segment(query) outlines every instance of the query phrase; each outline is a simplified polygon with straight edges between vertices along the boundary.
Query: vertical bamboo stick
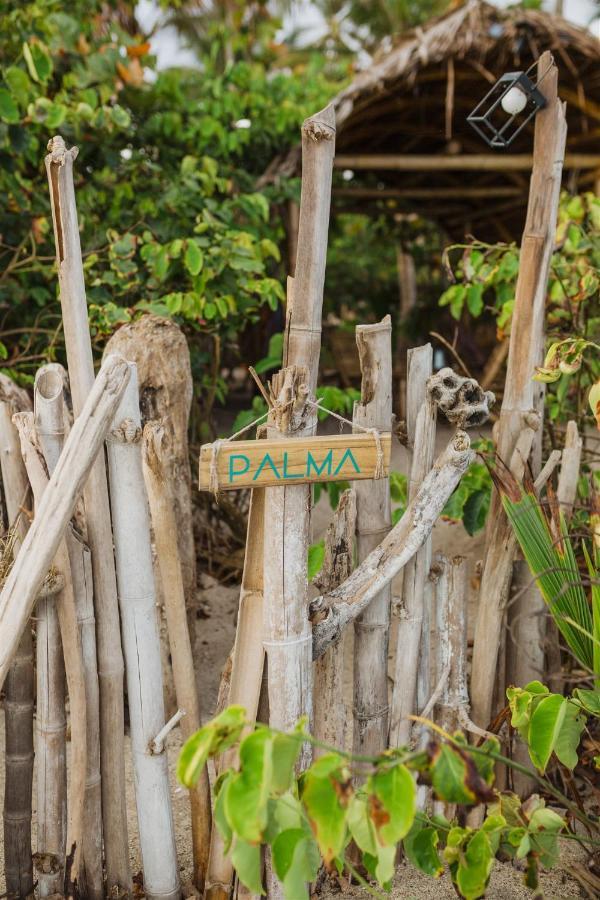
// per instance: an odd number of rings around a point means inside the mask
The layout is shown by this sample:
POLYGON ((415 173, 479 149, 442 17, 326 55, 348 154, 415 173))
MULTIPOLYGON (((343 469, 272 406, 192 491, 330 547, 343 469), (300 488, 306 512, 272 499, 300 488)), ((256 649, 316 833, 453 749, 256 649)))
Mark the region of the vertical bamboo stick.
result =
MULTIPOLYGON (((388 585, 355 622, 354 665, 354 715, 353 748, 358 755, 375 755, 386 749, 389 726, 388 677, 388 656, 392 585, 388 585)), ((354 423, 365 428, 376 428, 380 433, 392 431, 392 385, 391 318, 387 316, 380 323, 373 325, 359 325, 355 331, 362 373, 361 400, 354 406, 354 423)), ((391 510, 389 477, 370 482, 355 482, 357 509, 357 541, 358 561, 362 562, 391 529, 391 510)))
MULTIPOLYGON (((194 668, 194 663, 186 613, 185 593, 178 547, 178 530, 167 472, 164 465, 163 452, 165 437, 165 425, 152 421, 145 426, 143 434, 143 469, 154 535, 155 548, 161 579, 165 589, 164 600, 177 703, 186 712, 180 724, 183 739, 187 740, 200 726, 200 712, 194 668)), ((206 766, 197 784, 190 792, 192 827, 192 846, 194 862, 194 882, 200 891, 204 890, 209 847, 211 819, 210 790, 206 766)))
MULTIPOLYGON (((85 487, 84 498, 89 543, 92 556, 100 694, 102 805, 107 887, 109 893, 114 890, 130 891, 132 886, 128 855, 127 824, 125 803, 123 661, 106 473, 103 454, 96 460, 85 487)), ((63 139, 59 135, 50 141, 46 162, 53 218, 63 323, 74 413, 78 418, 92 387, 94 372, 73 178, 73 163, 77 153, 76 147, 67 152, 63 139)))
MULTIPOLYGON (((538 61, 538 79, 548 105, 536 116, 532 173, 526 222, 521 247, 520 265, 511 330, 505 388, 498 426, 497 450, 504 461, 511 460, 516 443, 532 407, 541 415, 543 404, 543 391, 532 377, 543 356, 545 301, 548 273, 553 249, 567 126, 564 105, 558 98, 557 89, 558 73, 550 52, 545 52, 538 61)), ((474 642, 471 686, 473 718, 480 727, 486 728, 492 712, 492 701, 506 596, 499 596, 498 588, 508 591, 512 558, 499 555, 505 518, 499 496, 494 492, 489 520, 498 524, 486 549, 474 642)), ((539 468, 541 454, 541 439, 537 439, 534 448, 534 465, 539 468)))
MULTIPOLYGON (((102 826, 99 729, 99 695, 91 559, 89 549, 70 524, 65 536, 82 650, 85 682, 87 749, 84 822, 82 853, 83 857, 84 879, 81 889, 92 900, 100 900, 103 896, 102 826)), ((56 467, 64 441, 65 423, 64 389, 66 381, 66 373, 60 364, 49 364, 37 370, 34 389, 35 402, 34 406, 35 428, 50 476, 56 467)))
MULTIPOLYGON (((310 486, 299 486, 265 489, 264 642, 268 660, 268 671, 270 722, 274 727, 285 729, 292 727, 299 717, 312 711, 312 669, 311 630, 307 615, 308 597, 307 569, 310 511, 310 486)), ((298 244, 294 286, 288 301, 287 321, 284 339, 284 371, 273 380, 273 395, 285 404, 314 394, 317 381, 321 339, 321 319, 331 192, 332 167, 335 148, 335 111, 330 106, 305 121, 302 127, 303 176, 299 217, 298 244)), ((293 432, 298 435, 315 433, 316 415, 311 414, 306 425, 293 432)), ((280 433, 286 433, 291 423, 291 415, 279 418, 280 433)))
MULTIPOLYGON (((343 634, 339 641, 331 647, 315 662, 314 681, 314 735, 318 740, 331 746, 345 747, 345 734, 347 719, 343 693, 344 679, 344 652, 345 638, 343 634)), ((356 495, 352 489, 347 489, 340 497, 338 506, 325 536, 325 555, 322 569, 314 582, 319 591, 326 592, 338 586, 350 575, 354 564, 354 537, 356 525, 356 495)), ((315 758, 328 751, 321 748, 314 748, 315 758)))
POLYGON ((180 890, 166 750, 156 753, 151 750, 152 741, 165 725, 162 674, 150 537, 150 526, 142 468, 141 429, 136 369, 134 364, 129 363, 130 379, 107 439, 107 448, 117 576, 125 657, 138 820, 146 897, 164 900, 180 897, 180 890))
MULTIPOLYGON (((5 789, 3 815, 5 876, 7 893, 20 899, 29 896, 33 890, 33 873, 31 840, 32 786, 34 757, 33 734, 34 680, 32 629, 27 622, 5 684, 5 789)), ((28 497, 29 487, 21 457, 17 432, 11 421, 11 405, 3 400, 0 404, 0 461, 6 509, 9 529, 14 529, 13 554, 16 555, 27 528, 26 517, 21 511, 28 497)))
MULTIPOLYGON (((403 586, 403 603, 398 628, 398 636, 390 724, 390 747, 408 743, 411 730, 411 723, 408 716, 414 713, 417 707, 417 674, 427 672, 429 665, 428 645, 429 641, 428 627, 429 621, 425 608, 426 598, 426 585, 431 563, 431 542, 429 538, 405 568, 403 586)), ((434 400, 427 392, 426 383, 431 374, 432 360, 432 350, 430 344, 408 351, 408 378, 407 425, 409 436, 414 435, 411 460, 408 498, 410 502, 416 494, 425 476, 431 469, 434 457, 437 410, 434 400)))

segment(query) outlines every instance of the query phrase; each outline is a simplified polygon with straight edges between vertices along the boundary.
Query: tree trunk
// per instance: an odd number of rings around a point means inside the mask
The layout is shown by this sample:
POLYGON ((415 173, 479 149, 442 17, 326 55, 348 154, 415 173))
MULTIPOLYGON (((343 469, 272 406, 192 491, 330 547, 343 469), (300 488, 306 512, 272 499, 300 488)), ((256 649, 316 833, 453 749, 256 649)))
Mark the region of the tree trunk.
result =
MULTIPOLYGON (((34 678, 32 630, 27 622, 5 683, 5 790, 3 816, 4 824, 4 859, 7 894, 23 899, 33 893, 33 872, 31 838, 32 786, 34 758, 33 735, 34 678)), ((29 494, 29 486, 21 458, 17 432, 11 421, 11 412, 29 405, 29 397, 10 382, 5 385, 5 376, 0 375, 0 395, 4 399, 0 403, 0 461, 9 533, 12 533, 12 555, 16 555, 27 528, 27 520, 22 510, 29 494)))
MULTIPOLYGON (((343 690, 344 674, 344 635, 341 640, 330 648, 315 662, 314 681, 314 719, 313 734, 319 741, 334 747, 345 747, 345 733, 347 721, 343 690)), ((328 591, 342 583, 351 573, 354 562, 354 536, 356 524, 356 496, 352 489, 347 489, 340 497, 338 506, 325 536, 325 552, 322 570, 313 582, 321 591, 328 591)), ((318 757, 328 751, 315 746, 313 756, 318 757)))
POLYGON ((136 798, 145 895, 153 900, 174 900, 180 896, 180 890, 166 751, 152 752, 151 743, 165 724, 161 661, 155 598, 148 506, 143 477, 141 446, 141 425, 135 363, 128 363, 130 378, 107 438, 107 449, 117 577, 125 658, 136 798))
MULTIPOLYGON (((105 851, 107 890, 131 892, 132 883, 129 865, 125 798, 123 661, 108 492, 104 455, 100 453, 91 471, 84 492, 87 532, 92 558, 100 696, 102 796, 103 831, 105 851)), ((63 139, 57 135, 49 143, 49 154, 45 160, 49 183, 54 228, 62 314, 74 416, 80 416, 94 381, 94 371, 73 178, 73 163, 77 153, 76 147, 67 152, 63 139)))
MULTIPOLYGON (((355 622, 354 657, 354 710, 353 751, 359 755, 376 755, 384 751, 387 745, 389 721, 388 684, 388 655, 391 607, 391 585, 389 583, 355 622)), ((375 428, 380 432, 391 432, 392 420, 392 384, 391 321, 387 315, 380 324, 357 326, 356 337, 362 373, 361 398, 354 406, 354 423, 365 428, 375 428)), ((391 509, 389 477, 373 481, 355 482, 357 513, 357 542, 358 562, 362 562, 389 532, 391 527, 391 509)))
MULTIPOLYGON (((200 727, 201 721, 192 650, 186 613, 186 601, 179 550, 179 534, 164 451, 169 444, 165 439, 164 427, 155 421, 144 426, 143 439, 143 468, 150 509, 158 567, 163 585, 167 587, 164 598, 177 705, 186 712, 180 724, 183 740, 187 740, 200 727)), ((194 861, 194 882, 199 891, 204 891, 210 837, 211 817, 211 803, 208 773, 205 766, 195 787, 190 791, 193 857, 194 861)))
MULTIPOLYGON (((104 897, 102 846, 102 826, 99 721, 99 695, 91 557, 89 549, 70 523, 65 536, 82 651, 85 682, 87 749, 83 843, 83 875, 82 892, 93 900, 100 900, 104 897)), ((37 371, 35 382, 35 427, 49 474, 54 472, 64 443, 67 414, 64 398, 66 371, 58 364, 48 364, 37 371)))
MULTIPOLYGON (((541 88, 548 105, 536 115, 533 165, 526 222, 522 241, 520 264, 510 338, 506 382, 497 433, 497 450, 504 462, 510 460, 529 411, 533 408, 541 415, 543 408, 543 390, 540 384, 532 381, 536 366, 543 361, 545 302, 549 266, 553 249, 566 135, 565 105, 557 98, 557 70, 550 53, 546 51, 537 62, 541 88)), ((501 637, 501 617, 498 610, 505 606, 512 574, 512 558, 498 553, 503 545, 506 520, 498 493, 494 491, 489 519, 497 525, 486 551, 475 631, 471 686, 473 717, 476 723, 485 729, 491 717, 493 689, 501 637), (502 594, 493 588, 502 584, 502 594)), ((541 428, 533 452, 533 464, 539 468, 541 456, 541 428)))

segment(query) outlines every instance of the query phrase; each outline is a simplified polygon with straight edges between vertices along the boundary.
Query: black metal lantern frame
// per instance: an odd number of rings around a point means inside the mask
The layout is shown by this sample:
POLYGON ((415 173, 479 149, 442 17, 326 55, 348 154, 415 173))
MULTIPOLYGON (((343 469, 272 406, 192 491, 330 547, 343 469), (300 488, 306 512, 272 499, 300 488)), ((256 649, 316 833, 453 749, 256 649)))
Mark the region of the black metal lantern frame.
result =
POLYGON ((491 147, 496 149, 508 147, 533 117, 546 106, 546 100, 538 88, 539 79, 535 84, 528 75, 532 67, 526 72, 515 72, 503 74, 471 113, 467 117, 468 122, 491 147), (524 109, 512 115, 504 111, 501 104, 506 95, 516 86, 526 97, 526 104, 524 109), (504 116, 509 116, 502 125, 497 126, 492 119, 499 111, 504 116))

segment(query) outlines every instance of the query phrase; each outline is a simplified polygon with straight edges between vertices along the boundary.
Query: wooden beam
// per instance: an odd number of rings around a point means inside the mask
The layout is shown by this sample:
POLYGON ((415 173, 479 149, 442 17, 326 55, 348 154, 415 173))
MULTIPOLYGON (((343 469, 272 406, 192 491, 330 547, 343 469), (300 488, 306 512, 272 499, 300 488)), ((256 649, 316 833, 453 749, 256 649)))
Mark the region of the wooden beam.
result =
MULTIPOLYGON (((529 154, 520 154, 480 153, 476 154, 449 156, 432 154, 428 155, 412 154, 344 154, 336 156, 334 160, 334 168, 361 170, 413 171, 486 171, 531 170, 534 158, 529 154)), ((571 153, 565 156, 564 169, 592 169, 600 167, 600 154, 571 153)))
POLYGON ((338 188, 333 190, 334 197, 339 198, 347 197, 353 199, 435 199, 482 199, 494 197, 522 197, 526 200, 526 190, 518 187, 496 186, 486 187, 462 187, 412 188, 387 188, 383 189, 371 188, 338 188))

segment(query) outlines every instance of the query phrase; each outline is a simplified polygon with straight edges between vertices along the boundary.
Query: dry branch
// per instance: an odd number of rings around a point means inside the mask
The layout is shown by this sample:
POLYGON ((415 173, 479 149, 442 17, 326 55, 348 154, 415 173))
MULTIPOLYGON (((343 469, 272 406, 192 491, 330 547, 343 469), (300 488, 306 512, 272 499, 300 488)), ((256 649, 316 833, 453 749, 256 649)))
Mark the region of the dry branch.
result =
POLYGON ((135 364, 127 363, 130 377, 107 439, 107 450, 117 578, 125 658, 136 800, 145 891, 147 897, 163 900, 178 900, 180 889, 166 750, 158 754, 149 751, 152 743, 165 724, 161 659, 152 560, 148 506, 142 470, 141 427, 136 370, 135 364))
POLYGON ((318 659, 330 644, 338 640, 347 624, 355 620, 368 606, 374 597, 384 589, 419 549, 428 537, 442 509, 474 457, 466 432, 458 431, 440 455, 401 519, 384 539, 339 587, 310 603, 310 613, 313 623, 313 658, 318 659))
MULTIPOLYGON (((383 590, 355 622, 354 651, 354 709, 353 750, 360 755, 375 755, 386 749, 388 734, 388 654, 391 607, 391 582, 383 590)), ((390 432, 392 424, 392 383, 391 319, 387 315, 380 324, 356 326, 356 336, 362 375, 360 402, 355 403, 353 419, 355 424, 364 428, 376 428, 381 432, 390 432)), ((358 562, 362 562, 389 532, 391 525, 391 510, 389 478, 354 483, 357 509, 356 522, 358 562)))
MULTIPOLYGON (((102 798, 107 889, 130 891, 132 886, 128 855, 127 823, 125 806, 123 661, 107 481, 104 459, 101 453, 93 466, 84 489, 87 535, 92 556, 100 694, 102 798)), ((50 142, 48 155, 45 160, 49 183, 54 229, 63 324, 74 415, 80 416, 94 381, 94 370, 73 177, 73 164, 77 154, 77 147, 67 151, 63 139, 57 135, 50 142)))

